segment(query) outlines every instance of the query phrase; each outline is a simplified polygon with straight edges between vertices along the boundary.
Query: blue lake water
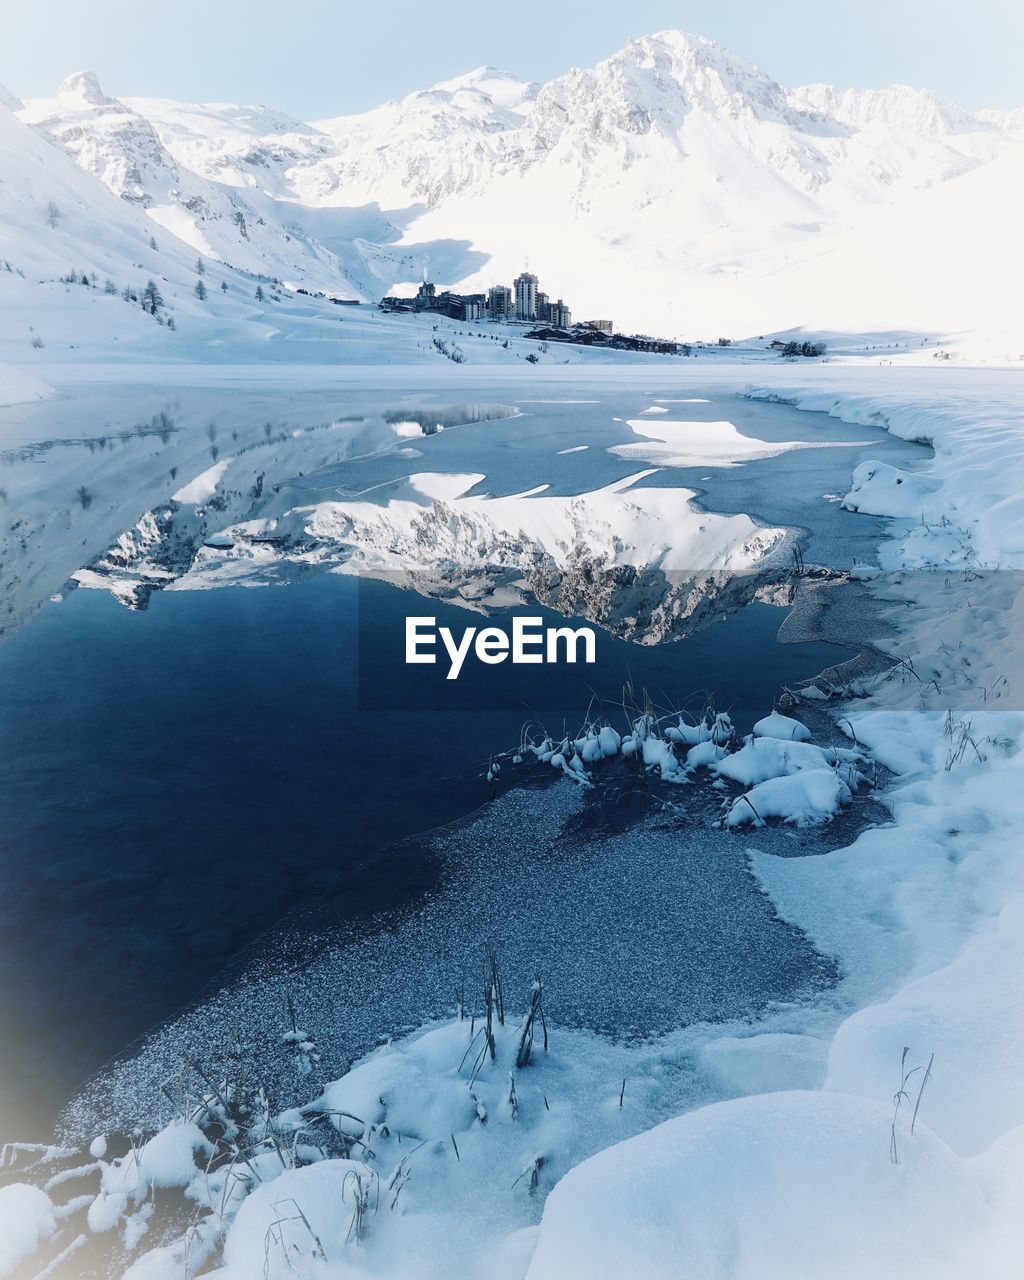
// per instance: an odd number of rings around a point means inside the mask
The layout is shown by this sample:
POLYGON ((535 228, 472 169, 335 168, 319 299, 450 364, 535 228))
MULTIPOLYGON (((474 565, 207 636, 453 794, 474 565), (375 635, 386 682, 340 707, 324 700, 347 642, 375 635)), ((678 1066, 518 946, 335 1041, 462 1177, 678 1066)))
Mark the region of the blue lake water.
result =
MULTIPOLYGON (((445 683, 442 669, 401 665, 404 613, 428 613, 455 629, 483 624, 481 615, 404 593, 387 583, 324 575, 281 588, 156 592, 146 612, 128 612, 106 593, 78 590, 0 644, 0 1137, 38 1139, 65 1098, 111 1055, 197 997, 244 948, 232 974, 263 973, 279 998, 271 953, 300 957, 304 976, 295 980, 310 1008, 337 1010, 336 1026, 318 1028, 335 1068, 377 1038, 442 1008, 470 948, 499 938, 515 973, 540 963, 552 977, 552 1014, 594 1026, 651 1030, 672 1020, 747 1015, 832 977, 802 936, 780 923, 748 874, 739 841, 710 832, 699 805, 668 829, 621 830, 650 813, 593 809, 551 820, 541 792, 505 793, 475 822, 439 839, 408 840, 487 805, 491 792, 482 776, 489 753, 515 746, 525 719, 575 728, 595 694, 615 704, 627 679, 668 705, 715 696, 743 731, 769 709, 777 691, 847 655, 830 644, 776 644, 782 610, 756 603, 687 639, 651 648, 599 635, 597 667, 468 667, 457 683, 445 683), (362 970, 374 976, 374 993, 345 985, 362 970)), ((380 395, 297 394, 286 406, 261 392, 225 390, 115 397, 106 392, 0 417, 6 437, 29 442, 5 460, 11 499, 32 515, 12 545, 10 600, 37 602, 61 582, 38 555, 31 576, 23 567, 56 518, 68 527, 65 574, 106 542, 208 461, 211 439, 237 451, 277 433, 380 407, 380 395), (88 480, 89 506, 74 497, 80 474, 88 480)), ((581 493, 636 472, 642 464, 607 452, 632 438, 625 419, 670 390, 607 389, 588 403, 520 401, 507 389, 488 392, 487 402, 517 404, 523 416, 476 423, 420 439, 410 448, 284 476, 299 502, 368 491, 420 469, 484 473, 488 493, 514 493, 543 480, 553 493, 581 493)), ((730 420, 759 439, 829 443, 726 469, 666 468, 644 483, 693 487, 707 506, 806 529, 810 556, 835 565, 870 556, 885 522, 844 512, 822 495, 840 490, 865 455, 905 465, 915 450, 880 431, 718 394, 685 407, 695 420, 730 420)), ((274 1024, 259 984, 247 978, 258 1034, 274 1024)), ((829 838, 786 834, 781 852, 821 852, 829 838)), ((206 1034, 194 1021, 180 1035, 206 1034)))
MULTIPOLYGON (((238 950, 290 908, 365 874, 365 901, 376 910, 406 902, 431 884, 433 868, 404 868, 404 884, 371 863, 374 851, 404 836, 446 823, 487 800, 489 789, 480 774, 490 752, 515 746, 524 720, 533 716, 557 728, 580 721, 595 690, 615 703, 627 677, 677 703, 711 689, 743 728, 765 712, 777 687, 814 672, 845 652, 827 644, 780 646, 773 639, 784 612, 759 603, 687 640, 645 648, 599 634, 597 667, 488 667, 469 663, 458 682, 444 682, 441 669, 401 666, 404 612, 423 613, 426 602, 388 585, 326 575, 290 588, 164 593, 143 614, 126 611, 105 593, 78 591, 0 648, 0 804, 5 816, 0 842, 5 884, 0 906, 3 965, 4 1112, 41 1114, 111 1053, 187 1000, 238 950), (359 711, 358 626, 391 662, 393 711, 359 711)), ((479 625, 479 615, 430 601, 441 626, 479 625)))

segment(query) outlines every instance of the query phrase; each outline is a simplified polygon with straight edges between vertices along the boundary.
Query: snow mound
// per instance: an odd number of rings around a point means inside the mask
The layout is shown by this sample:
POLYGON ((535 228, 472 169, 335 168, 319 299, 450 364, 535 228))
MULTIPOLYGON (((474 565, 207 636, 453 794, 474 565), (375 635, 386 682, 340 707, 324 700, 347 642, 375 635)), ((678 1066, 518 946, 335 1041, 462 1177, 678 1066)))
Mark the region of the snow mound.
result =
POLYGON ((725 819, 727 827, 737 827, 747 825, 762 826, 766 818, 778 818, 798 826, 806 826, 826 821, 835 815, 842 806, 851 802, 852 794, 849 786, 833 769, 809 769, 793 776, 771 778, 758 784, 734 802, 725 819))
POLYGON ((14 1183, 0 1188, 0 1276, 7 1276, 37 1249, 41 1242, 51 1236, 56 1228, 54 1207, 48 1195, 39 1188, 23 1183, 14 1183))
POLYGON ((102 1178, 102 1190, 106 1195, 116 1197, 131 1196, 142 1198, 152 1188, 187 1187, 200 1171, 195 1157, 208 1158, 213 1149, 196 1123, 180 1121, 167 1126, 148 1141, 138 1153, 132 1152, 105 1165, 102 1178))
POLYGON ((842 500, 842 507, 847 510, 866 514, 919 519, 935 518, 943 514, 938 494, 939 484, 926 476, 909 473, 877 461, 865 461, 857 466, 853 473, 851 490, 842 500))
MULTIPOLYGON (((344 1253, 354 1208, 355 1179, 370 1177, 365 1165, 346 1159, 335 1159, 288 1171, 254 1190, 242 1205, 227 1238, 224 1251, 225 1266, 214 1274, 221 1280, 248 1280, 260 1276, 295 1275, 295 1262, 304 1263, 302 1274, 324 1255, 333 1260, 344 1253)), ((356 1277, 365 1273, 360 1269, 345 1267, 339 1275, 356 1277)))
POLYGON ((1003 910, 994 931, 971 944, 953 963, 907 985, 887 1001, 869 1007, 849 1018, 839 1029, 830 1052, 828 1085, 835 1090, 874 1096, 890 1081, 904 1043, 929 1047, 938 1067, 928 1085, 927 1102, 929 1125, 962 1155, 975 1155, 985 1150, 1009 1129, 1024 1125, 1024 1094, 1019 1083, 1024 1077, 1024 1036, 992 1030, 1003 1025, 1008 1011, 1024 1007, 1024 900, 1019 899, 1003 910))
POLYGON ((528 1280, 563 1280, 569 1276, 628 1276, 632 1280, 852 1280, 894 1273, 933 1280, 957 1280, 966 1274, 984 1274, 991 1280, 1015 1275, 1016 1261, 998 1254, 981 1177, 919 1123, 913 1138, 906 1136, 900 1164, 893 1164, 888 1150, 892 1105, 836 1094, 789 1092, 721 1103, 670 1121, 593 1157, 565 1176, 548 1197, 528 1280))
POLYGON ((762 737, 799 742, 807 741, 810 737, 810 730, 801 722, 789 716, 774 711, 768 716, 756 722, 753 728, 753 737, 762 737))
POLYGON ((720 761, 715 767, 718 774, 748 786, 807 770, 820 770, 843 765, 853 765, 861 758, 857 752, 840 748, 823 748, 805 741, 784 741, 779 738, 749 737, 740 750, 720 761))

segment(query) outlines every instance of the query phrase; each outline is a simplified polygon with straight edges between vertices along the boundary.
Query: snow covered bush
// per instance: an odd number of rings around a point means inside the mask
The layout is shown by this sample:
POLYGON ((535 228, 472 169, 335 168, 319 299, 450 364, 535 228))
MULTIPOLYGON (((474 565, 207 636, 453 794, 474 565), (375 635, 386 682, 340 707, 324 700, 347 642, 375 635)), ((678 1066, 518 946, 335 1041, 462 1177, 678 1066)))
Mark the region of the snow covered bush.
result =
MULTIPOLYGON (((696 721, 674 712, 657 715, 647 699, 640 715, 625 708, 628 720, 627 731, 621 735, 604 720, 587 721, 579 736, 555 742, 549 736, 532 737, 528 726, 519 749, 511 757, 513 765, 521 765, 526 757, 550 765, 589 790, 596 785, 595 767, 615 760, 621 767, 634 760, 644 775, 658 781, 676 784, 690 783, 704 769, 715 779, 720 790, 730 781, 749 788, 743 795, 723 801, 725 827, 762 826, 768 818, 802 826, 828 821, 853 800, 854 794, 873 780, 857 766, 864 765, 864 753, 846 748, 822 748, 810 742, 810 730, 800 721, 776 711, 758 721, 738 749, 729 715, 708 709, 696 721)), ((501 766, 492 761, 486 777, 492 782, 501 766)))

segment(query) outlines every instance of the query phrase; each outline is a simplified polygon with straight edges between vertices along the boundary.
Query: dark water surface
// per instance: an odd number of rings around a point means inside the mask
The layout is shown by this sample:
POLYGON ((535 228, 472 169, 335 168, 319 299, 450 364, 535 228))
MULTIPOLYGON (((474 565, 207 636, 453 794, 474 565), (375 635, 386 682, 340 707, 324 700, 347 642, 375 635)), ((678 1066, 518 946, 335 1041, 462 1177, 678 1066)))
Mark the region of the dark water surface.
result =
MULTIPOLYGON (((126 611, 104 592, 78 591, 0 648, 0 810, 2 978, 3 1111, 19 1138, 46 1126, 62 1096, 114 1051, 191 998, 232 955, 291 907, 358 880, 359 894, 345 909, 355 914, 404 904, 431 885, 432 867, 372 863, 372 853, 399 838, 452 820, 488 799, 481 767, 491 752, 514 746, 525 719, 538 717, 557 730, 584 715, 593 689, 616 702, 626 676, 676 702, 712 689, 743 729, 767 710, 774 690, 843 656, 833 645, 776 645, 781 610, 757 603, 700 634, 671 645, 646 649, 599 634, 598 667, 467 667, 459 681, 439 690, 433 669, 392 666, 394 711, 359 711, 357 625, 396 655, 406 611, 423 612, 425 601, 384 584, 326 575, 289 588, 163 593, 144 614, 126 611), (418 710, 431 673, 430 707, 450 695, 451 711, 418 710)), ((442 626, 479 625, 479 615, 429 602, 442 626)))
MULTIPOLYGON (((595 692, 615 703, 626 679, 677 705, 710 690, 743 731, 768 710, 778 689, 847 656, 833 645, 776 643, 783 611, 756 603, 691 638, 659 647, 634 646, 600 634, 597 668, 471 666, 447 687, 436 668, 403 668, 398 660, 404 612, 429 613, 458 630, 483 618, 379 584, 327 575, 283 588, 156 593, 146 613, 129 613, 104 592, 78 591, 15 630, 74 571, 223 448, 232 453, 331 420, 360 422, 383 404, 401 420, 443 420, 456 428, 420 438, 410 447, 281 476, 307 501, 370 491, 422 469, 482 473, 481 491, 510 494, 544 481, 552 494, 579 494, 635 474, 645 463, 609 451, 636 438, 626 423, 658 397, 681 394, 651 382, 646 390, 605 387, 583 399, 522 399, 522 387, 491 388, 463 413, 451 392, 430 397, 297 390, 289 399, 242 387, 115 395, 109 388, 0 414, 11 522, 2 570, 10 631, 0 658, 0 1138, 40 1138, 69 1094, 111 1055, 197 997, 236 955, 284 917, 306 921, 325 958, 308 966, 306 1001, 336 1006, 352 1024, 332 1045, 334 1060, 436 1007, 468 946, 501 936, 513 968, 536 963, 562 978, 559 1017, 608 1028, 630 1017, 647 1029, 667 1019, 749 1012, 830 979, 805 939, 779 922, 747 871, 738 840, 709 832, 701 812, 675 828, 592 833, 571 805, 550 811, 537 792, 509 793, 466 828, 417 842, 406 838, 461 818, 489 800, 482 769, 490 753, 515 745, 525 719, 574 728, 595 692), (360 709, 360 639, 377 688, 390 710, 360 709), (358 963, 366 970, 347 997, 338 994, 358 963), (634 921, 643 920, 643 947, 632 946, 634 921)), ((879 431, 715 392, 670 408, 673 417, 734 422, 745 435, 816 445, 728 468, 664 467, 641 484, 692 487, 706 506, 805 529, 809 558, 841 566, 871 555, 886 522, 841 511, 833 499, 865 456, 904 465, 922 452, 879 431)), ((273 946, 290 947, 285 930, 232 968, 271 972, 273 946)), ((781 835, 793 852, 821 851, 830 837, 781 835)), ((267 993, 251 986, 257 1018, 267 993)))

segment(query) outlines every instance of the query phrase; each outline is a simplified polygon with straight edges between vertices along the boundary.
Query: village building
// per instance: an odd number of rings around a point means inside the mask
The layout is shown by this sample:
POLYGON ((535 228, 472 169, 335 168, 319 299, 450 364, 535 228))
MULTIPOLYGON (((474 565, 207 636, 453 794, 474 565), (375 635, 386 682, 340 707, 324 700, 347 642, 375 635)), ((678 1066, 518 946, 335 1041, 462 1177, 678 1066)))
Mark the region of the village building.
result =
POLYGON ((383 298, 379 305, 382 310, 390 312, 434 312, 456 319, 470 321, 488 320, 501 322, 518 321, 543 323, 568 330, 572 322, 571 311, 561 297, 552 302, 547 294, 539 290, 537 276, 525 270, 513 282, 513 286, 493 285, 484 293, 462 295, 447 290, 439 292, 432 282, 424 280, 413 297, 390 295, 383 298))

